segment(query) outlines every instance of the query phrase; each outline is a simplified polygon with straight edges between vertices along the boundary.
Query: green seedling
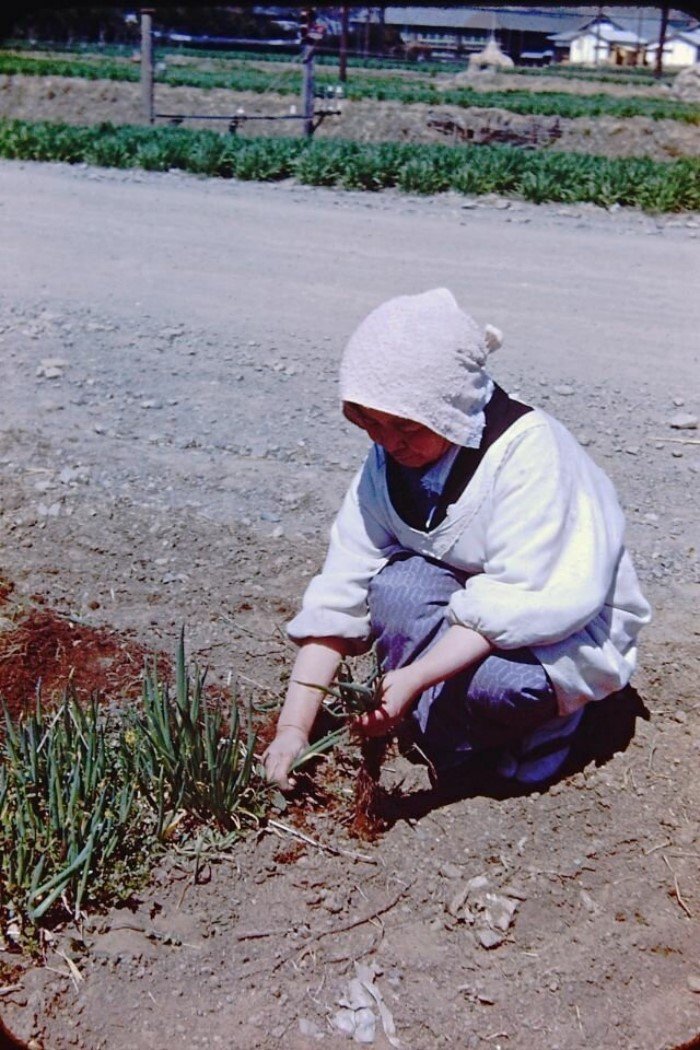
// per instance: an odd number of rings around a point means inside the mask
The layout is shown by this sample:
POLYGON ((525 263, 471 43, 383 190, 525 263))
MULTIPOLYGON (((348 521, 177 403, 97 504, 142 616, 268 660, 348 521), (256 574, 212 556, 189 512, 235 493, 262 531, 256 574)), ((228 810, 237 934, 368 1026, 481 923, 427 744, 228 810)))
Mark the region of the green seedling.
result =
POLYGON ((334 718, 352 718, 378 708, 381 703, 381 675, 376 665, 368 678, 362 682, 355 681, 347 663, 342 661, 335 676, 334 683, 327 687, 317 684, 300 682, 299 684, 320 691, 327 699, 324 706, 334 718))
POLYGON ((248 829, 258 827, 270 803, 269 789, 254 771, 255 738, 249 723, 243 730, 237 706, 232 702, 229 708, 205 695, 205 675, 187 666, 182 634, 176 660, 176 683, 173 691, 162 679, 155 667, 145 673, 142 702, 119 716, 109 716, 94 697, 84 706, 69 692, 56 710, 47 711, 38 696, 33 710, 14 720, 5 707, 0 747, 0 931, 12 920, 18 924, 25 942, 33 939, 37 926, 71 916, 77 919, 87 908, 111 904, 128 897, 147 876, 148 862, 169 842, 187 853, 228 849, 248 829))

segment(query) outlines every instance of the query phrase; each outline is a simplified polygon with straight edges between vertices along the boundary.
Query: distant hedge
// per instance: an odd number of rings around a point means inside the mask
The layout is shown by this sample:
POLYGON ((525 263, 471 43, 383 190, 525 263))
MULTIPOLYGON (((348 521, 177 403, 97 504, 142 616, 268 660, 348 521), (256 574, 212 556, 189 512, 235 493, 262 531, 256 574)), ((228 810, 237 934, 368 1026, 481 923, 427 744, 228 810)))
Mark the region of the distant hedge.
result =
POLYGON ((293 178, 305 184, 377 191, 389 187, 416 194, 432 194, 450 190, 473 195, 496 193, 538 202, 590 202, 601 206, 628 205, 659 212, 700 210, 700 160, 687 158, 665 163, 639 158, 612 159, 561 152, 528 151, 508 146, 374 144, 320 139, 308 142, 300 138, 237 138, 212 131, 165 127, 117 126, 107 123, 86 127, 47 122, 0 120, 0 158, 81 163, 120 168, 137 167, 153 171, 181 170, 216 177, 269 181, 293 178))

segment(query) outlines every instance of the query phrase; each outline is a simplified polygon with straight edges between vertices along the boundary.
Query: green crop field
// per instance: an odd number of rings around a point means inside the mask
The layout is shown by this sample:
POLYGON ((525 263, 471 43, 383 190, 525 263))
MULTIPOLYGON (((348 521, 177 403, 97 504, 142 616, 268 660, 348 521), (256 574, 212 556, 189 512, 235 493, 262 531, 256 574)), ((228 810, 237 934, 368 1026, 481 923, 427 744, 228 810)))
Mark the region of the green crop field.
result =
MULTIPOLYGON (((449 104, 461 107, 495 107, 526 115, 554 115, 563 118, 611 116, 620 119, 637 116, 700 124, 700 108, 697 104, 638 96, 621 98, 599 93, 583 96, 562 92, 529 92, 521 89, 507 90, 477 90, 471 87, 441 89, 429 77, 417 76, 413 78, 371 75, 371 73, 355 74, 346 85, 346 96, 352 100, 396 101, 405 104, 421 103, 430 105, 449 104)), ((167 65, 156 76, 157 83, 205 89, 221 88, 233 91, 269 92, 298 95, 301 90, 301 71, 294 69, 265 70, 240 62, 231 62, 228 69, 205 70, 186 65, 167 65)), ((79 58, 31 57, 0 52, 0 75, 60 76, 136 82, 140 75, 138 65, 115 58, 79 58)), ((318 71, 316 81, 319 88, 337 85, 337 79, 329 73, 318 71)))
POLYGON ((0 121, 0 156, 13 159, 83 163, 124 168, 137 167, 155 171, 177 169, 211 176, 268 181, 293 177, 305 184, 377 191, 392 187, 409 193, 431 194, 451 190, 466 194, 500 193, 532 201, 589 202, 604 206, 616 204, 637 206, 650 211, 668 212, 700 209, 700 160, 685 159, 664 163, 641 158, 611 159, 567 153, 549 153, 502 146, 430 146, 404 143, 364 144, 353 142, 276 138, 240 139, 211 132, 178 128, 118 127, 108 124, 87 127, 7 120, 0 121))
MULTIPOLYGON (((498 71, 505 75, 523 75, 548 78, 554 77, 603 83, 651 85, 671 82, 676 74, 663 72, 659 79, 650 68, 626 67, 614 68, 602 67, 598 69, 583 66, 557 64, 543 67, 518 66, 498 71)), ((159 59, 167 60, 181 56, 204 60, 209 59, 222 62, 235 61, 263 61, 267 63, 288 63, 294 60, 294 54, 267 50, 263 40, 258 48, 247 50, 209 49, 174 45, 158 46, 156 53, 159 59)), ((419 63, 415 60, 397 58, 349 56, 347 60, 348 69, 399 70, 431 77, 464 71, 467 67, 467 58, 453 61, 424 60, 419 63)), ((131 59, 138 49, 139 44, 46 44, 43 49, 54 53, 96 58, 108 56, 131 59)), ((36 52, 42 50, 42 45, 9 39, 4 46, 14 52, 36 52)), ((337 53, 324 54, 320 47, 316 54, 316 64, 339 67, 337 53)))

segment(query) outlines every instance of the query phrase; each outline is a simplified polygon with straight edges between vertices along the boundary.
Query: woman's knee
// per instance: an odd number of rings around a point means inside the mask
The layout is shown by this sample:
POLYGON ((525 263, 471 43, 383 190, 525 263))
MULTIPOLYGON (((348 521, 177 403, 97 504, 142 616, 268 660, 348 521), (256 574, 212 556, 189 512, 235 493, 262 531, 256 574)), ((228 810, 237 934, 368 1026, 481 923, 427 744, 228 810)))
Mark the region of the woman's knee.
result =
POLYGON ((506 654, 493 654, 481 663, 474 672, 467 688, 466 701, 468 709, 492 720, 526 732, 557 714, 556 696, 548 676, 541 665, 529 650, 518 650, 506 654))

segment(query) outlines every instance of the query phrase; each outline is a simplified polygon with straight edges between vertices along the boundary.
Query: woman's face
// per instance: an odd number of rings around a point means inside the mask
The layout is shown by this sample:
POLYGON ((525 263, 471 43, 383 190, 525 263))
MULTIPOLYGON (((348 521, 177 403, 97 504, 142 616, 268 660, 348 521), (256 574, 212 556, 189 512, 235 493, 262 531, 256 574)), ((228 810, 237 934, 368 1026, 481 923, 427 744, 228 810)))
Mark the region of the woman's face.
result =
POLYGON ((343 402, 343 413, 348 420, 366 431, 372 440, 381 446, 401 465, 409 467, 425 467, 439 458, 452 446, 449 441, 418 422, 399 417, 374 409, 367 408, 350 402, 343 402))

